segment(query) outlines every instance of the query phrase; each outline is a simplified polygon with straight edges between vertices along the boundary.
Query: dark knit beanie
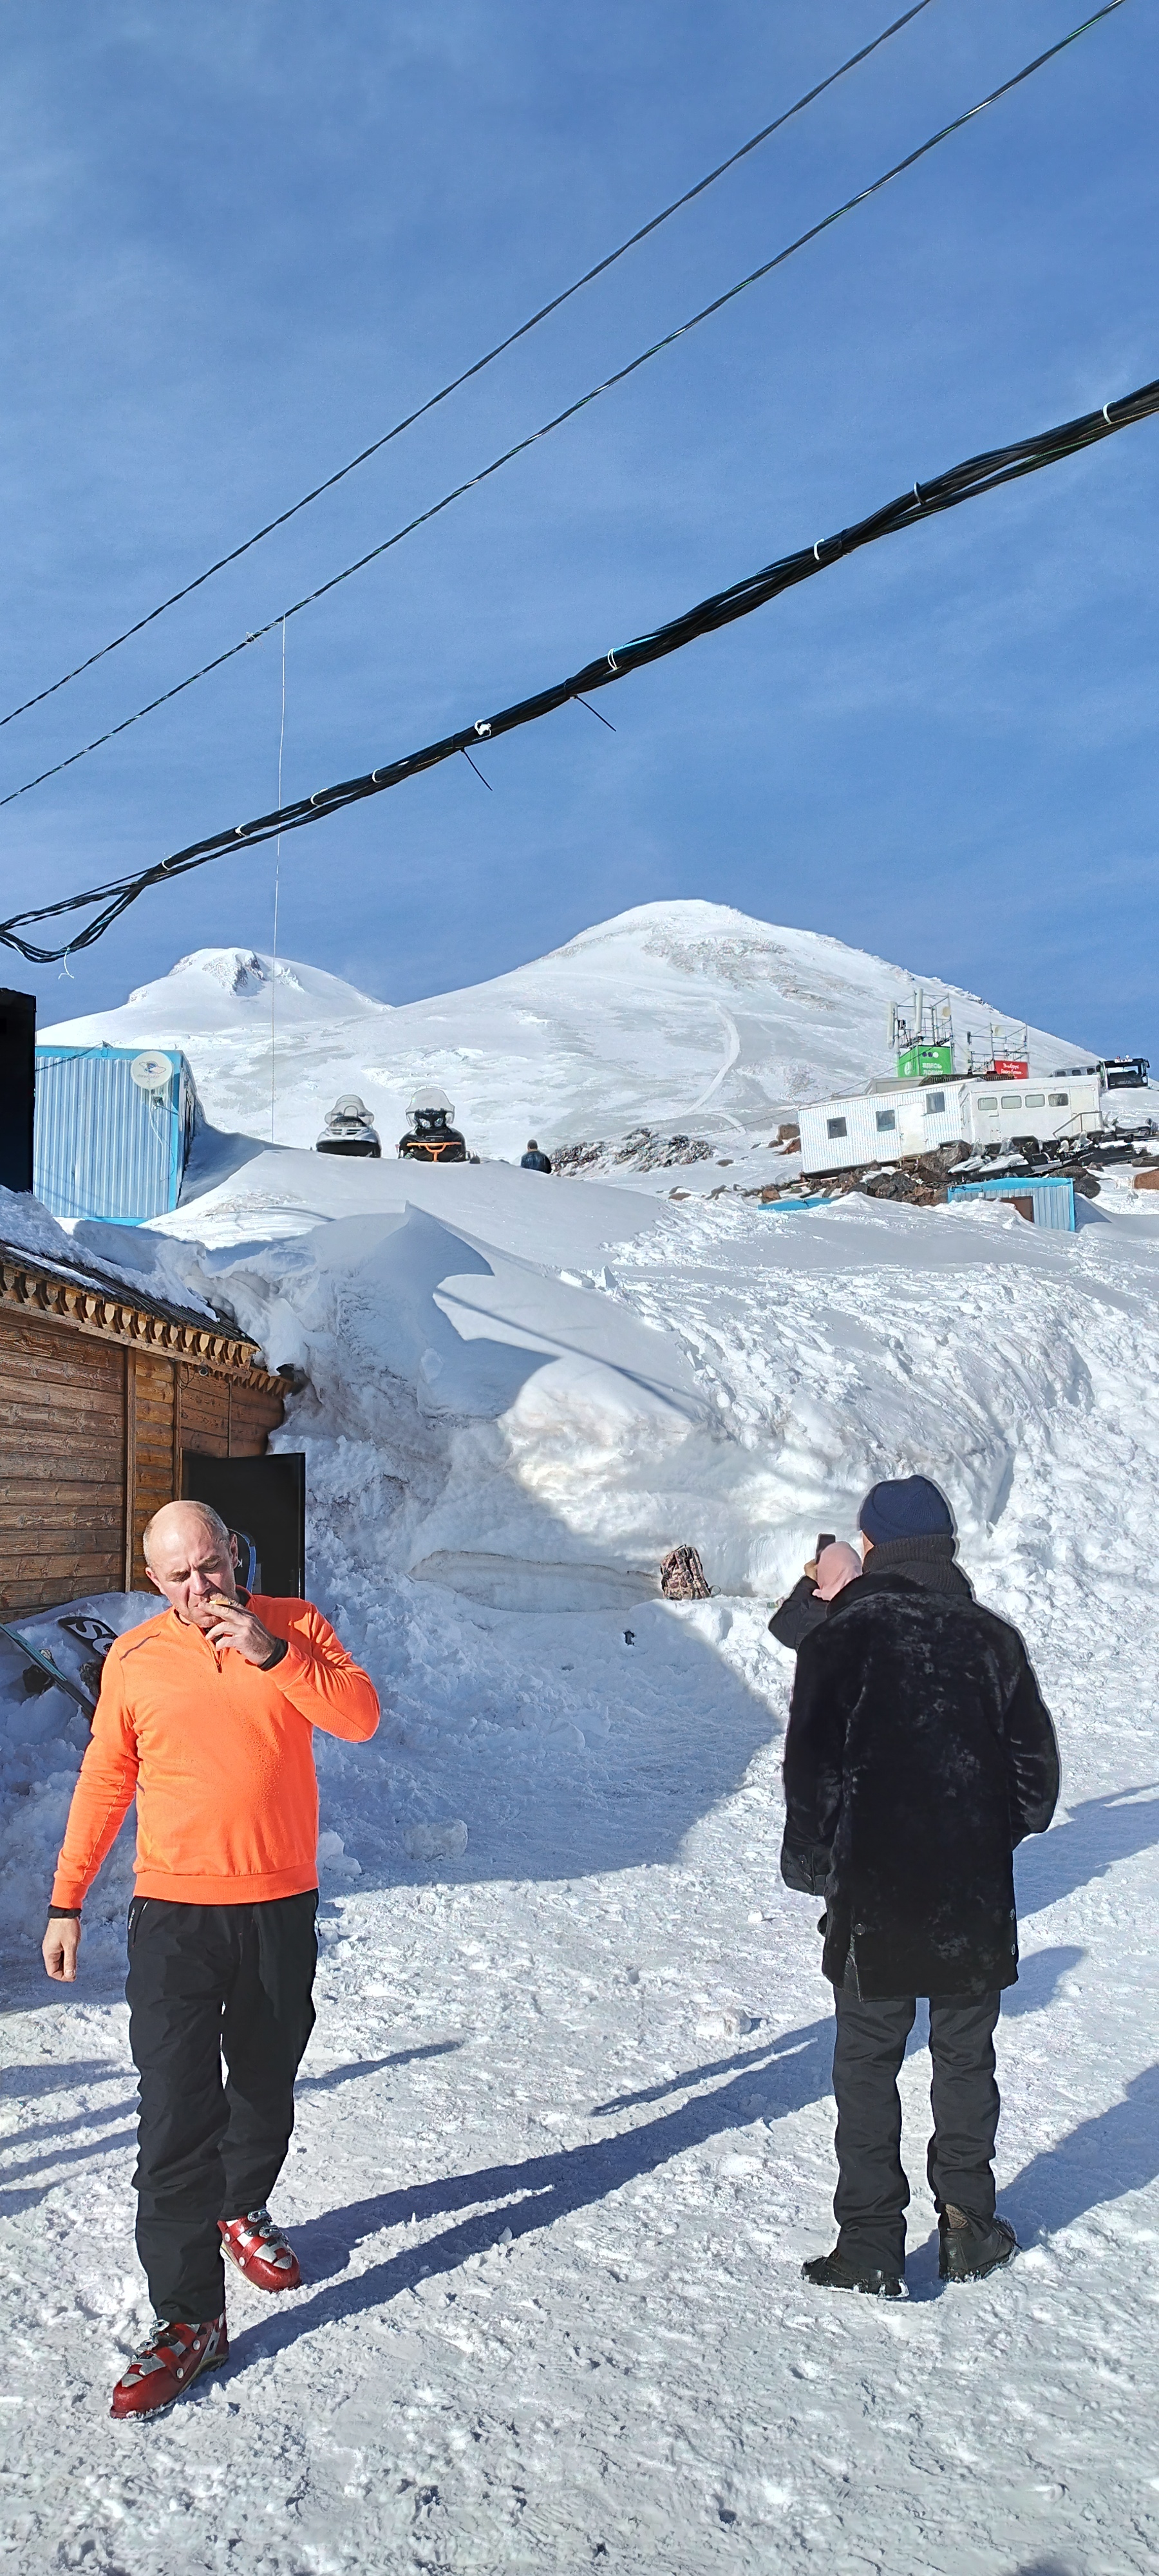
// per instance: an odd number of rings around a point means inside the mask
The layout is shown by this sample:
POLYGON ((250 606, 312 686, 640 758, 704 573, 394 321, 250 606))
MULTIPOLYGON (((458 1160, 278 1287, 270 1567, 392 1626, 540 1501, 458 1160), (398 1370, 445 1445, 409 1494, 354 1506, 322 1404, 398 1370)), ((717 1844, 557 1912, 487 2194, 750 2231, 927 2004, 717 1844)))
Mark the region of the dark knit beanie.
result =
POLYGON ((875 1546, 898 1540, 954 1534, 951 1510, 940 1490, 927 1478, 917 1475, 902 1479, 880 1482, 871 1489, 859 1510, 859 1527, 875 1546))

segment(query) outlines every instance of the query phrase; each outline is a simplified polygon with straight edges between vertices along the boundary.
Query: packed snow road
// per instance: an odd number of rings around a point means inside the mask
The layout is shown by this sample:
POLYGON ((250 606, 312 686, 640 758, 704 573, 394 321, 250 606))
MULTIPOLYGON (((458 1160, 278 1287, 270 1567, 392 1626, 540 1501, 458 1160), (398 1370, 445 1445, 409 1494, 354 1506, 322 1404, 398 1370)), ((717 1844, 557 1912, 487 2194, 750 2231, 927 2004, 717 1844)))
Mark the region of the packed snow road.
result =
POLYGON ((482 1170, 459 1199, 390 1201, 386 1174, 347 1173, 343 1211, 269 1214, 264 1179, 234 1175, 212 1254, 166 1247, 280 1357, 308 1353, 312 1383, 279 1437, 309 1453, 312 1588, 382 1688, 384 1726, 366 1749, 321 1742, 323 1958, 295 2142, 275 2206, 301 2253, 305 2285, 284 2301, 231 2289, 231 2365, 152 2425, 112 2425, 107 2390, 147 2314, 132 2245, 133 2087, 119 1987, 131 1855, 121 1839, 87 1908, 81 1984, 61 1997, 34 1972, 46 1872, 76 1765, 66 1727, 6 1822, 1 1896, 14 1965, 6 2046, 5 2546, 20 2571, 80 2567, 97 2576, 326 2576, 326 2570, 832 2570, 832 2576, 1142 2576, 1159 2540, 1159 2076, 1155 2070, 1159 1804, 1152 1630, 1159 1499, 1159 1222, 1108 1196, 1072 1238, 1040 1237, 1005 1208, 918 1213, 862 1203, 783 1220, 739 1202, 680 1207, 482 1170), (1019 1853, 1023 1968, 1000 2025, 999 2199, 1026 2249, 1007 2275, 942 2292, 924 2166, 929 2062, 918 2028, 902 2076, 912 2203, 906 2304, 808 2292, 799 2264, 832 2242, 831 2012, 811 1905, 779 1884, 779 1754, 792 1667, 764 1623, 821 1523, 844 1533, 876 1475, 931 1472, 951 1494, 978 1593, 1022 1626, 1060 1730, 1065 1799, 1052 1833, 1019 1853), (717 1594, 707 1604, 664 1604, 644 1573, 675 1538, 699 1544, 717 1594), (525 1234, 528 1188, 547 1189, 538 1257, 525 1234))

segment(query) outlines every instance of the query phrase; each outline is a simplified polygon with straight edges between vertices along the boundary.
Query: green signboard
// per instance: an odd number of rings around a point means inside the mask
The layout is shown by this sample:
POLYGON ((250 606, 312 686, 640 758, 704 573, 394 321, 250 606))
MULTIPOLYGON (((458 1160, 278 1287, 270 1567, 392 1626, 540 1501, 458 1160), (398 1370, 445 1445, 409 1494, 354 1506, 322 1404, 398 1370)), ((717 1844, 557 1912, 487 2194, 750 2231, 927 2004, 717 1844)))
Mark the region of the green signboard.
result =
POLYGON ((897 1071, 900 1078, 919 1078, 932 1077, 949 1080, 954 1077, 953 1044, 937 1044, 922 1042, 911 1046, 899 1053, 897 1060, 897 1071))

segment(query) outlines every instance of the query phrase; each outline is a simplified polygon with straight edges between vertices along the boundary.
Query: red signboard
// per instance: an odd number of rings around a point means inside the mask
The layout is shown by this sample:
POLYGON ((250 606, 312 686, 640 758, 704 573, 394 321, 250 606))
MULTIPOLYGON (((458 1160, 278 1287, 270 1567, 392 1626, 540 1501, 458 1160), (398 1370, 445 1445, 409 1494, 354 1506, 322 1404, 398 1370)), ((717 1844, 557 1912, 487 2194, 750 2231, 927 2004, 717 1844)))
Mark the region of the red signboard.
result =
POLYGON ((992 1078, 1004 1080, 1024 1080, 1028 1077, 1029 1067, 1027 1060, 1005 1059, 995 1058, 992 1078))

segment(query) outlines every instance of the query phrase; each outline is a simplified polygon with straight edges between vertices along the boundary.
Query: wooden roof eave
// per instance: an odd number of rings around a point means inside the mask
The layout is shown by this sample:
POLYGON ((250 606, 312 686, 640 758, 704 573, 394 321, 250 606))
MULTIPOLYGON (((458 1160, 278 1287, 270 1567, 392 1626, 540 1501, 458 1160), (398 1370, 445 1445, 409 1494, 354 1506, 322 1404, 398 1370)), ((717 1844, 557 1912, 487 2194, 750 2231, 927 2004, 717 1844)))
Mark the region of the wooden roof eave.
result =
POLYGON ((285 1392, 285 1380, 266 1369, 254 1343, 222 1331, 219 1325, 171 1317, 117 1294, 114 1288, 104 1289, 49 1274, 33 1265, 6 1258, 0 1261, 0 1311, 42 1316, 92 1337, 154 1352, 205 1369, 245 1378, 246 1384, 271 1392, 285 1392))

